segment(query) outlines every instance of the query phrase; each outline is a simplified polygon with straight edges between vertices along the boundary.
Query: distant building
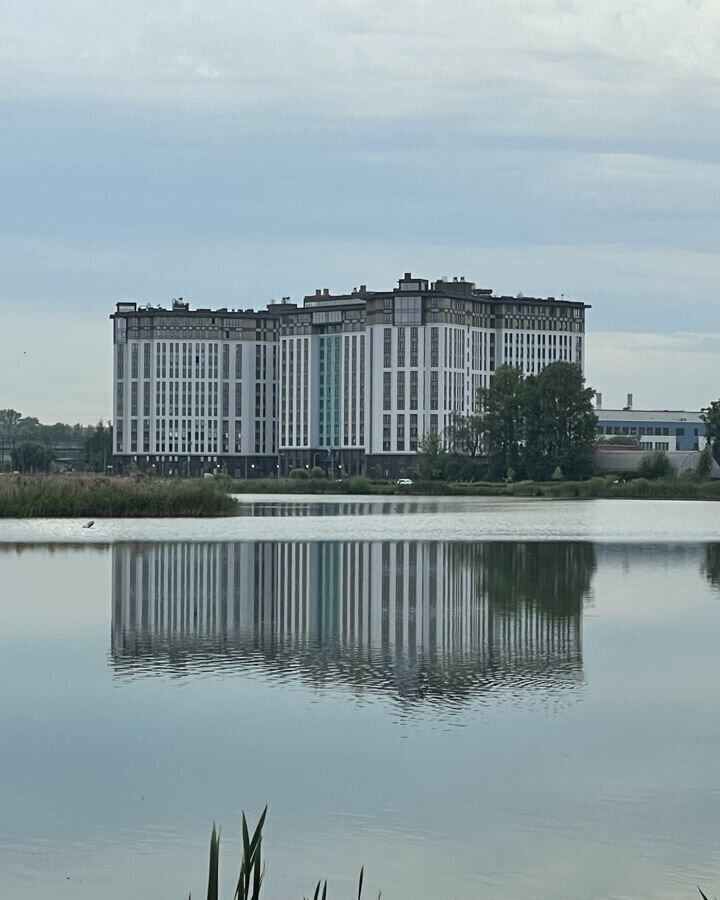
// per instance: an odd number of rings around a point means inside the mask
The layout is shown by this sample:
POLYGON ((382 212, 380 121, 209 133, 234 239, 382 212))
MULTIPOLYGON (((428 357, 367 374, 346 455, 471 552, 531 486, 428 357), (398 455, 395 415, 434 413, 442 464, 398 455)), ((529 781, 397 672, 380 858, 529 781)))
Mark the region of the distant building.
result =
POLYGON ((406 273, 390 291, 370 291, 363 285, 347 294, 332 295, 324 288, 305 298, 302 309, 284 308, 280 320, 280 398, 278 443, 281 472, 319 464, 351 473, 363 471, 380 476, 398 474, 413 464, 419 441, 428 433, 444 434, 454 413, 469 414, 475 409, 477 389, 488 385, 497 367, 508 363, 534 375, 551 362, 566 361, 584 365, 585 303, 547 298, 497 296, 462 279, 430 281, 406 273))
POLYGON ((276 474, 277 433, 277 356, 278 318, 276 305, 263 310, 191 309, 188 303, 176 299, 169 310, 130 302, 118 303, 114 315, 114 425, 115 459, 122 465, 134 464, 159 474, 195 474, 224 464, 235 475, 276 474))
POLYGON ((706 443, 706 427, 698 411, 638 410, 630 409, 614 410, 601 408, 595 410, 598 418, 597 431, 598 437, 607 439, 613 436, 624 436, 630 438, 636 438, 641 448, 646 450, 679 451, 702 450, 706 443))
POLYGON ((473 412, 478 388, 488 386, 497 367, 510 363, 530 375, 559 360, 584 365, 585 303, 565 299, 497 296, 462 279, 430 281, 406 273, 390 291, 370 291, 363 285, 347 294, 331 295, 326 288, 304 298, 303 307, 290 303, 271 304, 266 310, 190 309, 188 302, 175 299, 170 310, 131 302, 117 303, 114 315, 114 422, 115 458, 122 468, 130 464, 162 474, 191 474, 221 466, 234 475, 286 474, 294 468, 321 466, 333 474, 367 473, 385 478, 412 466, 419 442, 427 433, 445 434, 453 415, 473 412))

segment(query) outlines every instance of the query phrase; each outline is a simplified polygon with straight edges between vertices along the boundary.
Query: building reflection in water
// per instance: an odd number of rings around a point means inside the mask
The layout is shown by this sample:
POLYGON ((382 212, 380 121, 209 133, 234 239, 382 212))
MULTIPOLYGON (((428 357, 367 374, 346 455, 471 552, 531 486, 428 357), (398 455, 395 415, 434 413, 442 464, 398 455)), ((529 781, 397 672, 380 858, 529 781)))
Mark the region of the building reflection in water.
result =
POLYGON ((119 675, 257 670, 270 677, 307 679, 315 686, 343 685, 358 690, 380 690, 406 701, 461 702, 481 692, 501 689, 554 691, 571 689, 582 682, 582 612, 596 566, 594 547, 585 543, 350 542, 159 543, 114 545, 111 662, 119 675))

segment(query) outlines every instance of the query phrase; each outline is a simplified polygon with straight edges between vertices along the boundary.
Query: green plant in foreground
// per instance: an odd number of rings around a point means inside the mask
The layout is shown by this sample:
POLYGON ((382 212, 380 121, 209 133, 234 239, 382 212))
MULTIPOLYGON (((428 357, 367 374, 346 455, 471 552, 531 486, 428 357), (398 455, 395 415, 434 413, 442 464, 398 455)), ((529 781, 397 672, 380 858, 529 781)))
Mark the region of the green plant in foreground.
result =
MULTIPOLYGON (((259 900, 264 876, 264 866, 262 860, 262 833, 267 813, 266 805, 251 838, 245 814, 242 814, 242 831, 243 851, 240 872, 233 900, 259 900)), ((210 843, 207 900, 219 900, 219 877, 220 831, 214 823, 210 843)), ((312 900, 327 900, 327 880, 317 882, 312 900)), ((360 870, 357 898, 361 900, 364 876, 364 868, 360 870)), ((382 897, 379 893, 378 900, 382 897)), ((191 894, 188 900, 192 900, 191 894)))
MULTIPOLYGON (((245 814, 242 814, 242 829, 243 851, 240 872, 233 900, 259 900, 264 877, 264 866, 262 860, 262 833, 267 813, 266 805, 251 838, 245 814)), ((210 844, 207 900, 219 900, 219 876, 220 830, 213 824, 210 844)), ((328 885, 326 880, 318 880, 311 900, 327 900, 328 885)), ((364 866, 360 871, 357 895, 357 900, 361 900, 363 888, 364 866)), ((700 887, 697 888, 703 900, 711 900, 700 887)), ((381 900, 382 892, 377 899, 381 900)), ((310 900, 305 896, 302 900, 310 900)), ((192 900, 191 894, 188 900, 192 900)))
MULTIPOLYGON (((264 867, 262 863, 262 832, 267 812, 266 806, 251 838, 244 813, 242 817, 242 829, 243 851, 240 872, 233 900, 259 900, 264 873, 264 867)), ((219 876, 220 830, 213 824, 210 845, 207 900, 219 900, 219 876)))

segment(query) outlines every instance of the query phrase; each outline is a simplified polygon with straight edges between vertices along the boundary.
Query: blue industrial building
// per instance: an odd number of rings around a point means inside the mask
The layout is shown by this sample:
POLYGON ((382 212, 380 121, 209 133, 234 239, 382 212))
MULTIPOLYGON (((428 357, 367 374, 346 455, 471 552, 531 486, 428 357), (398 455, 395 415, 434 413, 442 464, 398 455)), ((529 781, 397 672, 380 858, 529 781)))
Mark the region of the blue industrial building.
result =
POLYGON ((690 411, 615 409, 604 409, 600 408, 595 410, 598 417, 597 433, 600 439, 618 435, 637 438, 638 443, 643 449, 667 451, 685 451, 702 450, 706 442, 706 426, 702 419, 699 411, 690 411))

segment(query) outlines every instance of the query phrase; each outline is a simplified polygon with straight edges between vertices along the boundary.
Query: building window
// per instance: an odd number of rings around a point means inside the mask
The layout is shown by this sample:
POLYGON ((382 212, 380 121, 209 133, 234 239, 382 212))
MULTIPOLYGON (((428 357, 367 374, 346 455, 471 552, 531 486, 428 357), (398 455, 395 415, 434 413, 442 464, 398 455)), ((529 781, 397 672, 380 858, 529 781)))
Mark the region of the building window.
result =
POLYGON ((396 424, 397 446, 397 451, 405 451, 405 415, 398 415, 396 424))
POLYGON ((394 305, 395 325, 401 325, 416 326, 421 324, 422 308, 422 297, 396 297, 394 305))
POLYGON ((431 410, 438 410, 438 372, 435 370, 431 370, 430 377, 430 406, 431 410))
POLYGON ((391 377, 392 373, 386 370, 383 374, 383 410, 391 410, 391 377))
POLYGON ((418 371, 413 369, 410 373, 410 409, 415 411, 418 407, 418 371))
POLYGON ((388 453, 391 449, 391 415, 383 415, 383 451, 388 453))
POLYGON ((383 360, 383 367, 387 369, 391 367, 391 358, 392 336, 392 328, 385 328, 384 331, 383 360))
POLYGON ((401 371, 397 373, 397 409, 401 410, 405 410, 405 372, 401 371))

